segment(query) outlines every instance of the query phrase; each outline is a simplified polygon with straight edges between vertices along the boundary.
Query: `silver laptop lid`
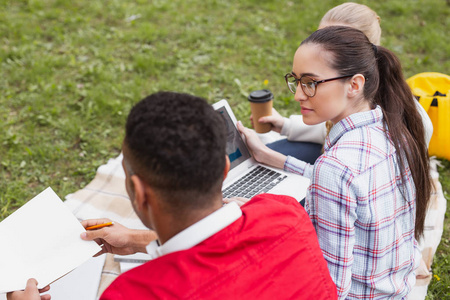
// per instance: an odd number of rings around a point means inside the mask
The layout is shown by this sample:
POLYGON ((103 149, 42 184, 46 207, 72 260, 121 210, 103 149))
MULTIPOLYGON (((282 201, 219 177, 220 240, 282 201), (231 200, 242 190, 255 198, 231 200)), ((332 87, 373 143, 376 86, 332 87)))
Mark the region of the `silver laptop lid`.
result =
POLYGON ((230 169, 234 168, 251 157, 251 155, 248 149, 235 125, 234 115, 230 115, 228 107, 230 107, 222 101, 220 101, 214 105, 215 110, 219 112, 225 122, 227 130, 227 141, 226 152, 230 160, 231 165, 230 169))

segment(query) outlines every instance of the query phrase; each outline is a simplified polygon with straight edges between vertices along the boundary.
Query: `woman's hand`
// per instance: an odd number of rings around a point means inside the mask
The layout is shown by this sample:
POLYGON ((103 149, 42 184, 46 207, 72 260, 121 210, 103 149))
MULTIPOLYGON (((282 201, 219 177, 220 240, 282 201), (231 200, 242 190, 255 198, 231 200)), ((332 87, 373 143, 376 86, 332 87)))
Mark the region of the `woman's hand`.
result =
POLYGON ((240 133, 244 135, 247 146, 252 153, 255 160, 259 162, 264 163, 264 153, 268 148, 260 139, 257 135, 255 131, 247 128, 243 126, 243 125, 239 120, 237 123, 237 128, 240 132, 240 133))
POLYGON ((50 288, 50 286, 47 286, 42 289, 38 289, 37 286, 38 282, 33 278, 29 279, 28 279, 25 290, 12 292, 7 294, 7 300, 50 300, 51 296, 49 294, 43 295, 41 297, 40 293, 42 293, 47 292, 50 288))
POLYGON ((260 139, 257 135, 255 131, 248 128, 244 127, 239 120, 237 124, 237 129, 244 135, 246 142, 247 146, 252 153, 255 160, 259 162, 276 168, 283 169, 286 160, 286 156, 267 147, 260 139))
MULTIPOLYGON (((273 108, 272 109, 272 115, 270 116, 261 117, 259 120, 260 123, 270 123, 272 126, 272 130, 277 132, 280 133, 285 121, 283 117, 273 108)), ((250 119, 252 127, 254 127, 253 115, 250 115, 250 119)))

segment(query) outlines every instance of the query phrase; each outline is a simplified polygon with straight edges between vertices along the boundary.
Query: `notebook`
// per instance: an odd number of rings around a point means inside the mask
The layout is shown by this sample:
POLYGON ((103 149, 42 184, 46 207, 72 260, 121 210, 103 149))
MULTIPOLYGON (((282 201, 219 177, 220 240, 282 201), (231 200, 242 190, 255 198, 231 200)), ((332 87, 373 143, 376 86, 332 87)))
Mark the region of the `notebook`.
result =
POLYGON ((306 196, 306 192, 311 180, 297 174, 290 173, 258 163, 252 156, 236 126, 237 121, 227 101, 225 99, 213 104, 213 108, 220 113, 226 123, 227 131, 227 142, 226 151, 231 163, 230 170, 223 184, 222 190, 224 198, 239 197, 249 198, 262 193, 268 193, 292 196, 299 202, 306 196))
POLYGON ((2 244, 0 248, 0 293, 2 293, 24 289, 29 278, 35 278, 38 282, 38 288, 42 288, 60 278, 87 261, 102 248, 93 241, 83 241, 79 235, 86 230, 51 188, 48 188, 29 201, 0 223, 0 240, 2 244))

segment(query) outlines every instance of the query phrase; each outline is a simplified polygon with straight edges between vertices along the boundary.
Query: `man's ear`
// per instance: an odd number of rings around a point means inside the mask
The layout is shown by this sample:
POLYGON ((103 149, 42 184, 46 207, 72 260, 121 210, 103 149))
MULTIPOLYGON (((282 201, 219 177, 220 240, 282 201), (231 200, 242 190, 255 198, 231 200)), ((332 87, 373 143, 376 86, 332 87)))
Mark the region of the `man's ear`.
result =
POLYGON ((350 83, 348 87, 348 97, 351 98, 358 97, 358 98, 363 95, 365 82, 366 81, 365 77, 361 74, 356 74, 350 79, 350 83))
POLYGON ((230 161, 228 155, 225 155, 225 162, 224 175, 223 180, 225 180, 230 169, 230 161))
POLYGON ((146 210, 147 203, 148 199, 147 200, 148 194, 147 196, 146 190, 145 183, 140 179, 138 175, 132 175, 131 178, 131 182, 133 186, 134 190, 134 199, 136 208, 140 211, 146 210))

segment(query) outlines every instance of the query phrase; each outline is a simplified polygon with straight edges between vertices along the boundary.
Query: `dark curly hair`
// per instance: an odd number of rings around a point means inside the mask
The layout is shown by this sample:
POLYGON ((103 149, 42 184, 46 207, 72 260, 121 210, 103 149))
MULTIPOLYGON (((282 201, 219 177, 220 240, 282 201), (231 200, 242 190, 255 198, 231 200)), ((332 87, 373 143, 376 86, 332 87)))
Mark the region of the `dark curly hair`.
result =
POLYGON ((211 196, 220 193, 222 184, 225 165, 226 132, 224 122, 218 113, 204 99, 187 94, 171 92, 158 92, 143 99, 133 107, 127 119, 124 143, 133 172, 138 175, 148 184, 160 192, 172 209, 191 207, 196 208, 208 207, 211 196))

